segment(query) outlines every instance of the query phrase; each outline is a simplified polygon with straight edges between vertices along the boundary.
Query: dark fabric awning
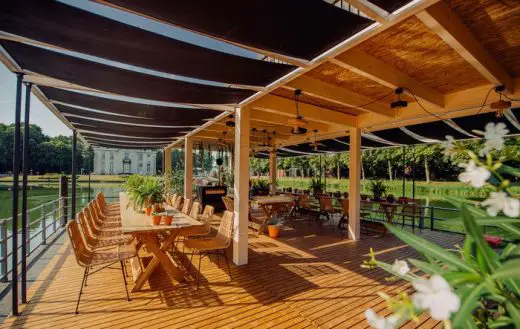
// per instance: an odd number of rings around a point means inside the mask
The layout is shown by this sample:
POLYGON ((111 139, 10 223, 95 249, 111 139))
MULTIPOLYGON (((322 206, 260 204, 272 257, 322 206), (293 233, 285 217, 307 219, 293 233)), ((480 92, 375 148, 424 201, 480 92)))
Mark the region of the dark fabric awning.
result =
POLYGON ((265 86, 289 72, 293 66, 235 56, 173 39, 119 22, 52 0, 19 0, 15 1, 1 1, 0 6, 0 30, 37 41, 74 51, 154 70, 188 77, 234 84, 265 86))
POLYGON ((114 122, 110 122, 94 120, 89 118, 85 118, 75 117, 70 116, 68 119, 73 125, 82 125, 86 127, 95 127, 105 129, 105 133, 111 133, 111 130, 123 131, 127 131, 129 133, 136 133, 143 132, 147 133, 151 131, 156 132, 171 133, 172 137, 187 130, 184 128, 177 128, 155 127, 148 127, 129 124, 125 124, 114 122))
POLYGON ((407 126, 406 128, 414 133, 427 138, 435 139, 440 140, 444 140, 447 135, 451 135, 456 139, 470 138, 470 136, 464 134, 456 130, 443 121, 436 121, 422 124, 407 126))
POLYGON ((101 141, 114 142, 127 143, 131 143, 152 144, 150 145, 159 144, 169 144, 173 142, 173 140, 163 139, 132 139, 125 137, 111 136, 103 135, 99 135, 80 133, 84 138, 89 141, 101 141))
MULTIPOLYGON (((501 122, 505 124, 510 133, 516 134, 520 133, 520 130, 515 127, 505 116, 500 118, 496 117, 495 113, 485 113, 480 115, 457 118, 453 119, 456 124, 466 131, 470 133, 474 130, 484 131, 485 126, 488 122, 492 122, 496 123, 501 122)), ((512 109, 513 114, 518 118, 520 113, 520 108, 515 108, 517 109, 512 109)))
POLYGON ((132 149, 161 149, 165 147, 167 145, 154 145, 132 144, 113 143, 103 142, 91 142, 93 143, 88 142, 94 147, 104 147, 111 148, 132 149))
POLYGON ((111 133, 103 132, 104 133, 91 131, 82 130, 81 135, 85 137, 102 138, 121 141, 130 141, 128 142, 144 140, 145 141, 150 141, 165 142, 163 141, 171 142, 177 139, 177 137, 150 137, 140 136, 139 134, 135 135, 110 135, 116 133, 110 132, 111 133))
POLYGON ((177 121, 165 120, 161 120, 146 118, 132 117, 117 115, 108 114, 80 109, 78 108, 60 104, 54 104, 57 109, 65 116, 70 119, 73 117, 94 118, 102 120, 113 121, 123 123, 129 123, 145 125, 162 126, 181 126, 188 130, 192 129, 195 125, 185 125, 177 121))
POLYGON ((399 129, 386 129, 388 130, 383 130, 371 133, 374 135, 387 141, 398 144, 402 144, 409 145, 416 144, 420 143, 420 141, 412 137, 401 130, 399 129))
POLYGON ((72 125, 74 125, 76 129, 78 129, 83 136, 86 133, 92 133, 111 134, 123 136, 127 136, 130 138, 142 137, 145 138, 170 138, 181 137, 186 134, 179 132, 169 132, 159 131, 152 129, 145 132, 141 132, 124 129, 122 130, 113 128, 111 129, 104 126, 103 127, 87 124, 76 123, 72 125))
POLYGON ((121 95, 159 101, 204 104, 235 104, 252 95, 254 91, 248 90, 206 85, 159 77, 119 68, 90 61, 29 45, 10 41, 2 41, 1 44, 9 54, 23 69, 68 82, 91 88, 121 95))
POLYGON ((270 0, 245 2, 240 0, 214 1, 210 0, 189 1, 181 0, 159 1, 125 0, 105 0, 103 1, 124 8, 136 13, 207 35, 233 42, 298 58, 310 60, 372 24, 371 20, 354 14, 322 1, 310 0, 270 0))
POLYGON ((369 2, 370 2, 385 10, 390 13, 391 13, 411 2, 413 0, 369 0, 369 2))
POLYGON ((209 109, 177 107, 172 107, 143 104, 94 96, 66 90, 49 87, 39 87, 49 100, 50 100, 112 113, 134 116, 159 120, 167 120, 176 121, 180 124, 187 125, 201 124, 202 120, 213 118, 223 112, 209 109))

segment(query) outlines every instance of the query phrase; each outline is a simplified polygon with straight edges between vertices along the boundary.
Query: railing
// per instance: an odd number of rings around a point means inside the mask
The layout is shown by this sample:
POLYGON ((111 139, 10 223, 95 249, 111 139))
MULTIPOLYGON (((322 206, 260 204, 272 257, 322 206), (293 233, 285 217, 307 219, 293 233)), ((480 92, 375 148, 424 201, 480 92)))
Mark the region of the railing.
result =
MULTIPOLYGON (((27 232, 26 241, 22 241, 21 226, 18 231, 18 239, 19 243, 16 251, 19 256, 18 266, 22 263, 21 247, 24 242, 26 245, 26 258, 38 251, 40 247, 47 244, 49 238, 64 227, 67 219, 64 214, 76 213, 69 209, 65 212, 65 207, 71 207, 70 197, 62 197, 27 210, 27 232)), ((0 282, 7 282, 9 274, 12 272, 11 262, 11 258, 13 254, 12 245, 12 234, 11 230, 12 218, 0 219, 0 282)), ((77 204, 77 208, 83 205, 77 204)), ((18 217, 20 221, 21 212, 18 217)))

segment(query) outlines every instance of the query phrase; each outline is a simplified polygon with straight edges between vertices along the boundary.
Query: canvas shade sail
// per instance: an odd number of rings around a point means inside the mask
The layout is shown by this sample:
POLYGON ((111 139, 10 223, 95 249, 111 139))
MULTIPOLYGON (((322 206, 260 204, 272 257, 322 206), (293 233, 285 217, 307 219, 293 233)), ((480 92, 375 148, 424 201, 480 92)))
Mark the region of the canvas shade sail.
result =
POLYGON ((71 6, 52 0, 18 0, 16 1, 3 1, 0 5, 0 30, 36 41, 74 51, 140 67, 182 76, 234 84, 264 86, 286 74, 295 67, 293 66, 237 56, 213 50, 177 40, 135 27, 71 6))
POLYGON ((292 57, 310 60, 314 58, 372 24, 371 20, 334 6, 324 1, 308 0, 276 0, 250 1, 246 2, 237 0, 218 1, 206 0, 195 1, 173 0, 154 0, 150 1, 132 0, 105 0, 102 1, 144 16, 149 17, 207 35, 234 43, 265 50, 292 57))
POLYGON ((115 94, 144 99, 168 102, 173 102, 203 104, 235 104, 252 95, 254 92, 250 90, 215 86, 170 79, 119 68, 37 47, 30 45, 4 40, 0 44, 23 69, 46 76, 82 86, 115 94))

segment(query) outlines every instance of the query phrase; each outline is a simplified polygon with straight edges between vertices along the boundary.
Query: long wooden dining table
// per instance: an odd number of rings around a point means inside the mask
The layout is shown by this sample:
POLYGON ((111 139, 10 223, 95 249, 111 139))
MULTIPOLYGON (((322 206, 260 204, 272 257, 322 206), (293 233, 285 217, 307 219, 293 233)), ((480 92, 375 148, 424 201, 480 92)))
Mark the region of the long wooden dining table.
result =
POLYGON ((158 225, 152 225, 152 216, 146 216, 144 213, 134 210, 126 193, 122 192, 119 194, 120 204, 120 209, 122 229, 123 233, 130 234, 136 238, 136 247, 138 251, 144 247, 154 255, 152 259, 144 268, 138 258, 132 259, 131 264, 132 274, 135 284, 132 293, 141 290, 143 286, 157 267, 161 265, 170 276, 178 282, 184 282, 186 273, 177 265, 175 261, 168 252, 172 247, 177 236, 184 230, 188 230, 192 227, 202 225, 202 223, 171 207, 164 210, 174 217, 171 225, 160 224, 158 225), (159 239, 161 235, 164 239, 159 239))

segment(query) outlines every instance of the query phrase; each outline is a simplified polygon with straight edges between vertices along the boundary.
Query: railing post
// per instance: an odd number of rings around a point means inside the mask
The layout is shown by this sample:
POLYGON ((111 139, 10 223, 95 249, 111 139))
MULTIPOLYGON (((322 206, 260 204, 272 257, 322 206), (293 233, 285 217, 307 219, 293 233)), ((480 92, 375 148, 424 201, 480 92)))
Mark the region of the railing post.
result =
POLYGON ((431 206, 430 211, 430 227, 431 231, 434 231, 434 208, 435 207, 431 206))
POLYGON ((1 260, 0 265, 0 281, 2 282, 6 282, 8 281, 7 272, 8 265, 7 252, 7 228, 6 221, 2 220, 0 223, 0 256, 1 260))
POLYGON ((57 213, 58 209, 57 204, 59 203, 59 199, 53 202, 53 231, 54 233, 57 229, 56 227, 57 217, 57 213))
POLYGON ((68 219, 68 198, 67 200, 68 194, 68 180, 66 176, 61 176, 60 179, 60 191, 61 211, 61 227, 65 227, 66 224, 68 219))
POLYGON ((29 255, 31 252, 30 242, 31 240, 30 228, 31 218, 31 213, 29 210, 27 213, 27 217, 26 230, 30 233, 26 235, 26 240, 24 241, 26 244, 26 254, 25 256, 29 255))
POLYGON ((41 210, 41 217, 42 235, 42 244, 45 245, 46 245, 47 232, 46 231, 46 220, 45 205, 42 205, 41 210))

